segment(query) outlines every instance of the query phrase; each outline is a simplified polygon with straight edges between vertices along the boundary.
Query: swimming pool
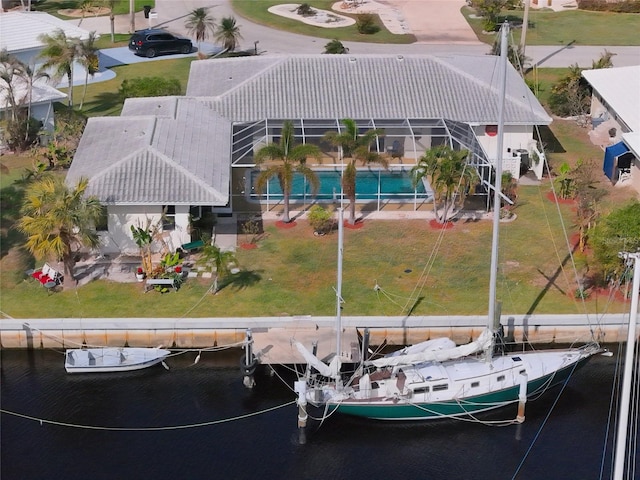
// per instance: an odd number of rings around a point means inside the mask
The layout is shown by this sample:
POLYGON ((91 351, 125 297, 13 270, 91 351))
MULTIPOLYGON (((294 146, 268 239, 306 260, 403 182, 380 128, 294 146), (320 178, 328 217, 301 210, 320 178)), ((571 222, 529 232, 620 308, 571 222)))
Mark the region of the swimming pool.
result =
MULTIPOLYGON (((386 200, 401 201, 409 201, 429 199, 432 195, 431 190, 427 190, 428 184, 420 182, 414 190, 408 169, 388 171, 376 171, 368 170, 359 170, 356 179, 356 201, 386 200)), ((341 172, 337 170, 326 170, 324 171, 316 171, 320 184, 317 192, 314 196, 310 185, 301 174, 295 174, 290 200, 301 200, 332 201, 340 199, 341 191, 341 172)), ((250 190, 252 199, 277 199, 282 198, 282 192, 277 178, 271 178, 261 195, 257 194, 254 188, 259 172, 253 171, 250 178, 251 184, 250 190)))

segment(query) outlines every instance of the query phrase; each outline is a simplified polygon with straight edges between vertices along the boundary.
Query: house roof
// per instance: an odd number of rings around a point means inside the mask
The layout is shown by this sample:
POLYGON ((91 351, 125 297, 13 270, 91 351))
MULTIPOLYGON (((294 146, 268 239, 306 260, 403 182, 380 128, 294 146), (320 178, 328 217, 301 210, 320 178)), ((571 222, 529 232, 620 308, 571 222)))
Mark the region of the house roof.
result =
MULTIPOLYGON (((31 91, 31 105, 43 103, 59 101, 67 97, 67 95, 47 84, 45 79, 40 79, 33 83, 31 91)), ((12 82, 16 102, 21 105, 26 105, 28 101, 29 90, 26 81, 21 77, 14 76, 12 82)), ((0 111, 9 108, 8 101, 8 92, 6 88, 0 88, 0 111)))
POLYGON ((587 70, 581 71, 584 77, 625 124, 634 132, 640 132, 640 65, 624 67, 587 70))
MULTIPOLYGON (((249 57, 207 60, 192 63, 186 95, 208 98, 211 105, 224 116, 235 121, 252 121, 265 118, 279 119, 388 118, 446 118, 467 123, 497 123, 499 107, 498 83, 500 75, 497 56, 339 55, 249 57)), ((550 124, 551 119, 515 70, 509 65, 508 74, 505 120, 506 125, 529 124, 550 124)))
POLYGON ((50 34, 55 30, 60 28, 64 31, 67 37, 84 39, 88 38, 90 32, 43 12, 14 11, 0 14, 0 31, 3 33, 0 36, 0 49, 6 49, 10 53, 15 53, 21 51, 37 48, 43 45, 38 39, 39 35, 44 34, 50 34))
MULTIPOLYGON (((497 124, 499 105, 497 56, 472 57, 311 55, 313 56, 251 57, 196 61, 192 63, 186 97, 159 97, 127 99, 120 117, 91 118, 88 122, 67 177, 71 183, 83 176, 90 178, 88 192, 108 204, 159 204, 226 205, 228 201, 232 134, 232 123, 263 120, 368 118, 375 119, 423 119, 442 118, 466 123, 497 124)), ((514 69, 510 67, 506 100, 506 123, 513 125, 549 124, 551 120, 514 69)))
POLYGON ((99 117, 89 119, 67 177, 71 184, 81 177, 90 178, 88 194, 95 195, 102 201, 109 204, 156 204, 227 205, 229 192, 229 176, 228 159, 230 155, 231 124, 198 100, 193 98, 164 97, 127 100, 121 117, 99 117), (168 114, 156 116, 149 112, 157 112, 159 105, 165 105, 168 114))

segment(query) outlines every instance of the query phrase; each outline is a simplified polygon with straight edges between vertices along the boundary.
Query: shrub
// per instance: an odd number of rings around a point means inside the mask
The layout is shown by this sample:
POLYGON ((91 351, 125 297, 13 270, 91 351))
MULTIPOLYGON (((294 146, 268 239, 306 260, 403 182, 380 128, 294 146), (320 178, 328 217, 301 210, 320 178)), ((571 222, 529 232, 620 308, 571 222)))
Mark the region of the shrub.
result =
POLYGON ((344 46, 339 40, 333 39, 325 45, 325 49, 324 54, 345 54, 349 52, 349 49, 344 46))
POLYGON ((308 220, 315 232, 323 234, 328 233, 331 229, 333 225, 333 216, 331 212, 321 206, 317 204, 312 206, 309 210, 308 215, 308 220))
POLYGON ((595 11, 604 11, 618 13, 640 13, 640 1, 638 0, 612 2, 608 2, 605 0, 578 0, 578 7, 580 10, 595 11))
POLYGON ((310 16, 315 14, 315 12, 308 3, 303 3, 298 7, 296 11, 298 15, 306 16, 310 16))
POLYGON ((358 32, 362 34, 374 34, 380 31, 380 26, 376 22, 375 16, 372 14, 362 14, 357 16, 357 22, 356 24, 358 32))
POLYGON ((174 78, 150 77, 139 77, 123 81, 119 89, 119 93, 123 100, 127 98, 181 95, 182 91, 181 85, 179 80, 174 78))
POLYGON ((4 140, 10 149, 20 151, 27 150, 38 142, 38 134, 42 126, 42 122, 31 117, 27 120, 27 115, 25 110, 20 110, 15 120, 7 120, 4 132, 4 140))

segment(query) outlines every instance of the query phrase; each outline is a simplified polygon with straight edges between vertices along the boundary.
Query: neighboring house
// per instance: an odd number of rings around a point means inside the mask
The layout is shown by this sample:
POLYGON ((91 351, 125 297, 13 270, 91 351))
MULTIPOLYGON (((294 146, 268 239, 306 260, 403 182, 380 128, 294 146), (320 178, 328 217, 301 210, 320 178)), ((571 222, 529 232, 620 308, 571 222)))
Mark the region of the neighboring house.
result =
MULTIPOLYGON (((63 29, 68 38, 78 38, 84 40, 88 37, 90 32, 77 27, 46 13, 21 11, 14 11, 0 13, 0 50, 5 49, 12 55, 35 70, 46 61, 38 56, 42 52, 43 45, 37 38, 42 34, 50 34, 59 28, 63 29)), ((53 130, 54 120, 52 103, 65 99, 67 95, 57 90, 43 80, 39 80, 34 87, 32 94, 32 116, 43 122, 44 127, 49 131, 53 130)), ((74 66, 74 79, 85 79, 85 69, 77 62, 74 66)), ((3 91, 0 95, 0 114, 8 108, 6 95, 3 91)), ((18 86, 18 90, 23 90, 22 103, 28 102, 27 86, 18 86)), ((67 79, 63 78, 59 86, 67 86, 67 79)))
MULTIPOLYGON (((21 78, 14 78, 13 83, 15 101, 20 106, 27 107, 30 98, 31 108, 31 117, 41 121, 45 131, 52 132, 54 128, 54 116, 53 103, 66 99, 67 95, 48 85, 45 79, 38 79, 33 85, 30 92, 29 86, 27 82, 21 78)), ((0 112, 5 113, 10 109, 8 97, 8 91, 0 84, 0 112)))
MULTIPOLYGON (((105 236, 105 250, 129 251, 135 248, 130 230, 131 225, 143 226, 149 221, 165 224, 164 237, 170 250, 190 240, 189 215, 199 217, 202 209, 227 214, 250 211, 246 203, 259 201, 254 190, 255 166, 252 155, 262 146, 277 140, 284 120, 294 121, 297 140, 318 144, 325 153, 321 161, 310 165, 313 169, 339 172, 342 164, 336 150, 321 140, 327 131, 342 129, 341 119, 353 118, 363 131, 377 127, 386 133, 371 147, 391 156, 390 171, 405 174, 426 150, 441 143, 472 151, 472 162, 487 180, 496 158, 499 103, 497 56, 394 56, 310 55, 237 58, 196 61, 192 63, 186 97, 172 97, 127 99, 121 117, 90 118, 68 175, 70 183, 85 175, 90 179, 89 193, 96 195, 108 207, 108 232, 105 236)), ((503 166, 517 177, 528 168, 535 151, 534 126, 550 124, 551 120, 516 71, 509 66, 506 102, 503 166)))
POLYGON ((640 194, 640 66, 635 66, 589 70, 585 70, 581 73, 593 89, 590 115, 593 130, 589 134, 596 139, 600 139, 598 143, 605 151, 603 169, 608 178, 615 184, 630 185, 640 194))
MULTIPOLYGON (((45 34, 51 34, 58 29, 62 29, 68 38, 77 38, 85 41, 89 36, 90 32, 43 12, 12 11, 0 13, 0 49, 4 49, 24 63, 36 67, 43 64, 44 60, 39 58, 43 45, 38 36, 45 34)), ((85 80, 85 69, 77 62, 74 66, 74 78, 85 80)), ((65 85, 68 80, 62 79, 65 85)))

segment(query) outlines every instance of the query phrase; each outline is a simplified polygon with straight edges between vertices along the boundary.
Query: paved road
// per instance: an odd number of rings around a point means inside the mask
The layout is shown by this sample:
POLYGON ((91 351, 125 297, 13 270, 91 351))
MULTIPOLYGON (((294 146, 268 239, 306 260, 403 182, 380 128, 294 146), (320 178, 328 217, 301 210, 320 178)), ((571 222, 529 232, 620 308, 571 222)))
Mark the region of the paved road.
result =
MULTIPOLYGON (((564 67, 577 63, 580 67, 587 68, 603 53, 605 49, 616 54, 613 58, 614 66, 640 65, 640 47, 592 46, 528 46, 525 54, 532 59, 531 63, 544 67, 564 67)), ((266 54, 315 54, 322 53, 328 40, 284 32, 258 25, 236 15, 243 38, 240 48, 253 48, 256 41, 258 49, 266 54)), ((227 0, 156 0, 156 10, 158 18, 147 21, 140 12, 136 17, 136 28, 141 29, 150 25, 166 27, 179 33, 186 34, 184 24, 188 12, 198 7, 211 7, 211 12, 216 19, 235 15, 227 0)), ((488 54, 489 48, 486 44, 471 45, 427 43, 423 42, 407 45, 395 45, 352 42, 344 42, 352 54, 488 54)), ((82 27, 88 30, 95 30, 99 33, 106 34, 110 32, 108 17, 84 18, 82 27)), ((116 17, 116 32, 128 32, 130 24, 129 15, 116 17)), ((446 21, 442 25, 446 32, 446 21)))

